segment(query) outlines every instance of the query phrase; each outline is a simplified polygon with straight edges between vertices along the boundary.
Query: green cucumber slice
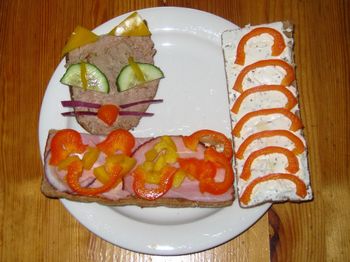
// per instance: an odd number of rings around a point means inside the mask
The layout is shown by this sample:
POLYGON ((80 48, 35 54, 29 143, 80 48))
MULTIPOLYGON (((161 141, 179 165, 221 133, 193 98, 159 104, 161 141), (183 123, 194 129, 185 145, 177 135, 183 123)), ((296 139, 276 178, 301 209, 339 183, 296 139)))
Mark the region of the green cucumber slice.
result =
MULTIPOLYGON (((143 83, 143 82, 139 81, 130 65, 125 65, 122 69, 117 78, 116 81, 117 88, 119 92, 125 91, 133 87, 143 83)), ((165 77, 164 76, 163 72, 157 67, 152 64, 142 63, 137 63, 141 70, 144 75, 145 80, 146 82, 158 79, 165 77)))
MULTIPOLYGON (((85 62, 86 66, 86 70, 87 88, 89 90, 97 91, 105 93, 109 93, 109 84, 107 79, 105 75, 94 65, 85 62)), ((81 77, 81 68, 80 63, 70 65, 63 76, 60 81, 63 84, 83 88, 83 85, 81 77)))

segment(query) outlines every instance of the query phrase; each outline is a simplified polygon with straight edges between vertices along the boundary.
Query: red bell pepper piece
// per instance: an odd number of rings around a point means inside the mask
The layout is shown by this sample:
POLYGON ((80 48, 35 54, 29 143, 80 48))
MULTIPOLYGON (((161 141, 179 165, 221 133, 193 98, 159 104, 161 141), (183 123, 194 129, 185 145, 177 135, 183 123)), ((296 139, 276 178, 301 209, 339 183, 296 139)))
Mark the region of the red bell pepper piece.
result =
POLYGON ((296 131, 302 128, 303 126, 300 119, 294 114, 288 110, 284 108, 272 108, 270 109, 263 109, 247 113, 238 121, 233 129, 232 134, 237 137, 240 137, 240 132, 244 125, 247 121, 254 117, 265 115, 276 114, 281 114, 290 119, 291 121, 291 125, 289 129, 292 131, 296 131))
POLYGON ((195 132, 189 136, 183 136, 183 141, 186 147, 195 152, 199 143, 199 142, 206 143, 210 144, 210 145, 214 146, 218 144, 223 146, 224 148, 222 153, 224 154, 227 159, 231 159, 233 155, 232 143, 226 136, 221 133, 212 130, 208 130, 204 129, 205 130, 200 130, 196 132, 195 132))
POLYGON ((243 80, 246 75, 251 71, 257 68, 269 66, 278 66, 283 68, 286 72, 286 74, 284 78, 281 83, 281 85, 287 86, 291 84, 294 80, 295 78, 295 74, 293 66, 282 60, 278 59, 269 59, 267 60, 261 60, 252 64, 249 65, 243 68, 238 75, 234 84, 233 89, 241 93, 243 92, 242 87, 243 80))
POLYGON ((51 152, 50 165, 57 165, 63 160, 73 153, 82 153, 86 150, 87 146, 83 144, 81 136, 77 131, 70 129, 63 129, 58 131, 53 137, 51 141, 51 145, 50 148, 51 152))
POLYGON ((277 91, 282 93, 286 96, 288 100, 285 106, 285 108, 289 110, 293 108, 297 103, 297 99, 296 98, 291 91, 288 90, 285 86, 281 85, 263 85, 255 87, 246 90, 237 98, 231 110, 233 113, 237 114, 244 99, 251 94, 259 92, 272 91, 277 91))
POLYGON ((283 179, 281 180, 286 179, 292 182, 296 185, 296 194, 302 198, 303 198, 307 195, 307 191, 305 183, 299 178, 296 176, 291 174, 281 173, 277 173, 275 174, 271 174, 261 177, 259 177, 253 180, 245 189, 243 193, 240 198, 241 204, 242 202, 245 206, 246 205, 250 202, 252 192, 255 186, 260 183, 272 180, 283 179))
POLYGON ((293 174, 297 172, 299 169, 299 163, 297 158, 295 154, 291 151, 285 148, 276 146, 269 146, 253 152, 252 152, 247 159, 244 164, 242 172, 240 176, 240 178, 244 180, 248 180, 250 178, 251 174, 251 166, 254 160, 259 157, 263 155, 271 154, 275 153, 282 154, 286 156, 288 160, 288 165, 286 168, 287 171, 293 174))
POLYGON ((285 42, 281 33, 278 31, 272 28, 266 27, 260 27, 252 30, 241 38, 237 48, 237 53, 235 63, 240 65, 244 65, 245 61, 245 53, 244 49, 247 42, 247 41, 253 37, 260 35, 264 33, 268 33, 270 35, 274 38, 274 43, 272 47, 272 56, 277 56, 281 54, 285 48, 286 47, 285 42))
POLYGON ((116 105, 110 104, 106 104, 104 105, 103 105, 99 108, 97 113, 97 117, 107 124, 109 126, 111 126, 116 120, 119 113, 119 109, 116 105))
POLYGON ((110 190, 122 181, 122 167, 118 165, 115 165, 111 170, 111 172, 109 180, 104 184, 100 187, 96 188, 87 188, 81 187, 79 183, 79 179, 81 176, 83 172, 83 165, 82 161, 75 161, 69 165, 67 169, 67 177, 66 177, 68 185, 70 186, 73 191, 81 195, 85 195, 92 196, 100 194, 106 192, 110 190))
POLYGON ((117 129, 108 134, 108 135, 105 140, 97 144, 96 147, 104 153, 109 156, 115 154, 117 150, 121 150, 125 155, 130 156, 133 148, 135 144, 135 139, 133 135, 128 131, 123 129, 117 129))
POLYGON ((278 136, 282 136, 286 137, 295 144, 295 148, 291 151, 296 154, 300 154, 305 151, 305 147, 304 144, 300 138, 291 132, 287 130, 265 130, 251 135, 243 141, 243 142, 240 146, 235 155, 235 157, 239 159, 243 159, 243 155, 248 146, 254 141, 262 138, 269 137, 278 136))
POLYGON ((219 153, 213 148, 208 148, 205 152, 205 159, 203 160, 192 158, 185 159, 179 158, 178 160, 181 170, 183 170, 199 181, 199 187, 201 192, 206 192, 217 195, 225 193, 229 188, 233 186, 233 181, 234 179, 232 167, 230 161, 223 154, 219 153), (216 182, 215 177, 217 172, 217 168, 225 168, 225 179, 221 182, 216 182))
POLYGON ((194 178, 199 181, 203 180, 202 179, 210 177, 210 178, 214 178, 216 174, 216 168, 215 164, 210 161, 206 160, 202 160, 195 158, 178 158, 177 160, 180 166, 180 169, 191 175, 194 178))
POLYGON ((209 177, 203 178, 200 182, 200 189, 202 192, 206 192, 217 195, 225 193, 229 188, 233 187, 234 177, 233 169, 231 164, 230 161, 221 154, 220 154, 212 148, 208 148, 205 152, 205 159, 206 159, 214 163, 220 167, 225 169, 225 176, 223 181, 221 182, 216 182, 214 177, 209 177))
POLYGON ((146 186, 145 178, 146 172, 140 167, 136 168, 133 174, 134 176, 133 189, 136 195, 141 198, 148 200, 154 200, 162 196, 167 192, 169 191, 172 186, 175 173, 178 172, 176 168, 169 166, 165 166, 161 172, 161 178, 159 183, 156 187, 148 188, 146 186))

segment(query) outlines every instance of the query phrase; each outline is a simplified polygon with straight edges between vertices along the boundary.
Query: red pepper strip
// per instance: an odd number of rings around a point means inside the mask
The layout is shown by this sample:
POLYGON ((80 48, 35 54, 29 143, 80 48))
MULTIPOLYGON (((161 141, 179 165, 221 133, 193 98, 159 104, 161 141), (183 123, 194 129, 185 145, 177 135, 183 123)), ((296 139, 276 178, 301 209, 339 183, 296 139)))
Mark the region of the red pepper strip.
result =
POLYGON ((70 129, 63 129, 58 131, 52 138, 51 143, 50 150, 51 148, 51 154, 50 165, 58 165, 60 161, 64 160, 66 158, 73 153, 82 153, 86 150, 87 146, 83 144, 81 136, 77 131, 70 129))
POLYGON ((282 136, 286 137, 294 143, 295 147, 292 151, 295 154, 300 154, 305 151, 305 147, 304 144, 301 139, 291 132, 287 130, 265 130, 251 135, 247 138, 244 141, 240 146, 235 155, 235 157, 239 159, 243 159, 243 155, 248 146, 254 141, 265 137, 282 136))
POLYGON ((183 136, 183 141, 186 147, 192 150, 192 151, 196 151, 199 142, 206 143, 208 143, 214 146, 217 144, 220 144, 224 146, 224 149, 222 153, 224 154, 227 159, 231 159, 233 155, 232 142, 223 134, 212 130, 208 130, 204 129, 205 130, 200 130, 196 132, 195 132, 189 136, 183 136))
POLYGON ((269 174, 265 176, 254 179, 246 188, 242 195, 241 194, 240 201, 245 205, 246 205, 250 202, 251 198, 251 195, 254 188, 258 183, 279 179, 285 179, 289 180, 295 184, 296 186, 296 194, 302 198, 306 197, 307 191, 306 186, 304 182, 301 179, 294 175, 283 173, 277 173, 275 174, 269 174))
POLYGON ((288 90, 285 86, 281 85, 262 85, 260 86, 254 87, 246 90, 238 97, 233 106, 231 109, 233 113, 237 114, 244 99, 251 94, 259 92, 272 91, 277 91, 282 93, 286 96, 288 100, 284 108, 288 109, 289 110, 293 108, 297 103, 297 99, 296 98, 291 91, 288 90))
POLYGON ((105 140, 97 144, 96 147, 104 153, 109 156, 114 154, 117 150, 121 150, 125 155, 130 156, 133 148, 135 144, 135 139, 133 135, 128 131, 123 129, 117 129, 108 134, 108 135, 105 140))
POLYGON ((212 148, 208 148, 205 152, 205 159, 209 160, 225 169, 225 177, 223 181, 221 182, 216 182, 214 177, 208 177, 201 179, 200 184, 200 188, 201 192, 207 192, 215 195, 219 195, 225 193, 229 188, 233 187, 234 176, 232 166, 229 160, 219 153, 213 149, 212 148))
POLYGON ((257 68, 269 66, 278 66, 283 68, 286 72, 285 78, 281 81, 281 85, 287 86, 291 84, 294 80, 295 79, 295 75, 293 66, 282 60, 278 59, 269 59, 267 60, 261 60, 247 66, 242 69, 237 77, 233 87, 233 89, 241 93, 243 92, 242 87, 243 80, 246 75, 251 71, 257 68))
POLYGON ((103 105, 99 108, 97 113, 97 117, 107 124, 109 126, 111 126, 116 120, 119 113, 119 108, 116 106, 112 104, 106 104, 104 105, 103 105))
POLYGON ((291 124, 289 129, 292 131, 296 131, 302 128, 303 126, 300 119, 294 114, 288 110, 284 108, 273 108, 269 109, 263 109, 247 113, 238 121, 233 129, 232 134, 237 137, 240 137, 240 132, 244 125, 247 121, 254 117, 273 114, 281 114, 290 119, 291 120, 291 124))
POLYGON ((247 42, 247 41, 253 37, 266 33, 270 34, 274 39, 274 43, 272 47, 272 56, 277 56, 281 54, 285 48, 286 47, 282 34, 276 30, 272 28, 264 27, 259 27, 261 28, 256 28, 252 30, 241 38, 237 48, 237 53, 236 57, 235 64, 244 65, 245 61, 245 53, 244 49, 247 42))
POLYGON ((217 172, 215 164, 210 161, 206 160, 202 160, 195 158, 178 158, 177 160, 180 166, 180 169, 191 175, 194 178, 199 181, 206 178, 214 178, 217 172))
POLYGON ((108 191, 114 187, 120 182, 121 182, 122 177, 121 173, 122 169, 119 165, 115 165, 111 171, 110 177, 108 181, 100 187, 96 188, 85 188, 81 187, 79 183, 79 179, 81 176, 83 172, 83 163, 80 161, 74 161, 68 166, 67 173, 67 182, 73 191, 79 194, 84 195, 92 196, 103 193, 108 191))
POLYGON ((251 174, 251 167, 255 159, 263 155, 271 154, 275 153, 282 154, 286 156, 288 160, 288 165, 286 168, 287 171, 293 174, 297 172, 299 169, 299 163, 297 158, 295 154, 289 150, 285 148, 276 146, 269 146, 253 152, 251 153, 245 162, 243 168, 240 178, 244 180, 248 180, 250 178, 251 174))
POLYGON ((160 197, 166 193, 172 186, 173 181, 175 173, 178 172, 176 168, 170 166, 166 166, 162 171, 161 174, 161 178, 158 186, 154 188, 146 188, 145 183, 146 185, 145 178, 145 172, 140 167, 136 168, 136 169, 133 174, 134 176, 133 189, 136 195, 141 198, 148 200, 154 200, 160 197))

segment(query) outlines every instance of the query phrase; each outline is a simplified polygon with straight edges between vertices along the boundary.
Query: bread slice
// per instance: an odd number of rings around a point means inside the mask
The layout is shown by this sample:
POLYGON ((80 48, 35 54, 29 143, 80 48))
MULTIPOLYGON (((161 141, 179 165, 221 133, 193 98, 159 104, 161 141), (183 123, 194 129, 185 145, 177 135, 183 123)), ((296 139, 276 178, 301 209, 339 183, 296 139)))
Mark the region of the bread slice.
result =
MULTIPOLYGON (((124 177, 123 182, 109 192, 93 196, 78 195, 69 188, 65 181, 65 171, 60 171, 55 167, 49 165, 51 141, 58 130, 50 130, 47 141, 44 158, 45 160, 45 174, 42 179, 41 190, 44 195, 50 198, 63 198, 74 201, 83 202, 94 202, 105 205, 116 206, 136 205, 142 207, 151 207, 162 206, 178 208, 181 207, 204 207, 217 208, 232 205, 234 198, 233 184, 224 194, 218 195, 214 195, 207 193, 200 193, 198 186, 198 182, 186 178, 182 184, 185 188, 171 189, 163 196, 155 200, 148 200, 138 197, 132 190, 132 182, 133 180, 132 171, 124 177), (56 172, 55 176, 59 178, 62 188, 49 181, 51 180, 52 172, 56 172)), ((142 148, 142 150, 150 148, 155 142, 157 138, 136 138, 136 143, 133 150, 133 155, 139 163, 144 160, 136 156, 136 152, 142 148)), ((103 136, 96 136, 88 134, 81 134, 83 143, 92 147, 106 138, 103 136)), ((202 152, 193 152, 189 150, 179 152, 180 155, 201 156, 202 152)), ((101 165, 106 156, 101 152, 99 159, 95 164, 94 167, 101 165)), ((171 137, 178 144, 182 137, 171 137)), ((183 145, 179 145, 179 150, 182 150, 183 145)), ((89 186, 94 187, 91 183, 89 186)), ((83 171, 87 173, 90 171, 83 171)))
MULTIPOLYGON (((67 62, 66 67, 73 64, 84 62, 90 63, 96 66, 108 79, 110 90, 109 94, 88 90, 83 90, 82 88, 71 86, 70 89, 71 99, 73 100, 103 104, 113 104, 120 105, 145 100, 149 100, 154 98, 158 90, 159 80, 153 80, 121 92, 117 91, 116 81, 117 77, 124 66, 128 65, 128 58, 133 57, 136 62, 154 64, 153 57, 157 51, 154 48, 154 44, 150 36, 134 36, 128 37, 105 35, 100 37, 98 41, 83 46, 68 53, 66 57, 67 62)), ((129 130, 138 125, 142 116, 119 116, 113 125, 109 126, 95 116, 87 115, 75 115, 78 122, 88 133, 95 134, 106 135, 111 131, 118 128, 129 130)), ((131 111, 145 112, 150 104, 140 104, 133 107, 131 111)), ((91 109, 76 107, 75 111, 96 111, 96 109, 91 109)))
MULTIPOLYGON (((297 137, 299 142, 306 148, 306 143, 302 129, 291 130, 289 120, 282 115, 277 113, 266 116, 261 115, 252 117, 245 123, 242 118, 253 112, 268 108, 280 108, 293 114, 296 118, 300 118, 300 110, 297 102, 292 108, 285 108, 286 98, 284 94, 275 90, 254 92, 249 95, 245 92, 243 101, 237 111, 237 105, 232 109, 236 102, 245 91, 260 86, 281 85, 287 70, 272 65, 253 68, 246 74, 242 81, 242 90, 236 88, 244 71, 248 66, 264 60, 275 60, 284 61, 291 65, 293 74, 295 69, 293 50, 293 26, 288 22, 276 22, 272 23, 254 26, 249 25, 241 29, 225 31, 222 35, 222 45, 224 56, 233 132, 234 148, 236 152, 235 165, 238 196, 242 207, 249 207, 259 205, 266 202, 304 201, 313 199, 310 183, 307 154, 306 150, 294 154, 299 167, 298 171, 291 169, 287 170, 288 164, 286 157, 280 153, 267 153, 270 149, 276 150, 272 147, 280 147, 285 148, 289 151, 295 151, 293 142, 283 135, 278 135, 266 137, 267 132, 261 133, 266 130, 285 130, 297 137), (271 33, 260 33, 250 38, 244 46, 245 58, 244 63, 236 62, 237 50, 243 37, 255 29, 264 27, 274 29, 282 35, 285 46, 282 52, 277 55, 272 55, 272 46, 276 40, 272 37, 271 33), (245 140, 252 141, 246 149, 243 156, 239 156, 241 146, 245 140), (243 124, 240 134, 234 132, 242 123, 243 124), (256 139, 252 139, 256 133, 265 134, 265 137, 255 135, 256 139), (303 192, 297 191, 296 180, 303 192), (279 173, 288 174, 284 176, 271 175, 279 173), (250 177, 245 171, 250 171, 250 177), (258 154, 259 150, 264 153, 258 154)), ((294 98, 298 99, 298 92, 295 80, 278 88, 286 89, 294 98)))

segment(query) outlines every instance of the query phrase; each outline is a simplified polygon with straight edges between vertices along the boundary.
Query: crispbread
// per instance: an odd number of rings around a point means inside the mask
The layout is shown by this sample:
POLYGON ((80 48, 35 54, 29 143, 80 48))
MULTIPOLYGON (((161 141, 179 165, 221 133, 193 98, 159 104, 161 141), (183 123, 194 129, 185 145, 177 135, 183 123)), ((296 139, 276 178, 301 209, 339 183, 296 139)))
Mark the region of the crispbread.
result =
MULTIPOLYGON (((234 103, 241 94, 232 88, 240 71, 246 66, 261 60, 272 59, 282 59, 295 67, 293 48, 293 28, 292 23, 288 22, 279 22, 255 26, 247 26, 241 29, 225 31, 222 36, 222 43, 224 56, 230 107, 232 107, 234 103), (253 44, 244 50, 253 50, 256 56, 251 56, 245 60, 245 64, 242 66, 234 63, 236 55, 237 46, 241 38, 252 29, 258 27, 270 27, 275 29, 282 33, 286 46, 282 54, 277 57, 263 53, 267 50, 264 44, 269 43, 268 36, 258 36, 262 39, 260 43, 253 44)), ((307 157, 307 149, 302 154, 298 155, 298 161, 301 169, 295 175, 305 182, 307 193, 305 197, 301 197, 295 194, 295 188, 293 184, 288 184, 291 182, 279 183, 274 181, 266 182, 256 186, 253 190, 252 198, 249 203, 243 203, 240 201, 241 206, 248 207, 259 205, 266 202, 274 202, 293 201, 298 202, 312 199, 312 193, 310 185, 308 164, 307 157)), ((240 178, 244 164, 248 156, 246 156, 241 160, 235 158, 235 164, 237 187, 237 191, 240 199, 248 186, 255 178, 264 176, 264 169, 257 166, 254 167, 255 176, 250 177, 248 182, 240 178)), ((264 84, 267 85, 276 84, 273 78, 269 79, 269 76, 263 75, 264 71, 257 71, 258 75, 256 79, 254 74, 246 77, 251 79, 246 84, 250 84, 249 88, 264 84)), ((234 143, 235 151, 237 151, 241 143, 250 135, 248 130, 248 134, 241 137, 234 137, 234 143)), ((246 112, 236 114, 231 111, 232 126, 235 127, 236 123, 241 119, 246 112)), ((294 81, 287 87, 298 99, 298 93, 296 81, 294 81)), ((263 101, 262 96, 256 95, 250 97, 252 108, 254 108, 254 101, 258 102, 263 101)), ((258 131, 262 131, 265 127, 260 124, 256 126, 250 126, 253 133, 258 131)), ((290 110, 300 118, 300 110, 298 104, 290 110)), ((294 133, 306 144, 302 129, 294 133)), ((250 150, 251 152, 262 147, 254 148, 262 145, 267 146, 271 146, 267 141, 265 145, 256 143, 250 150)), ((271 120, 272 125, 280 126, 280 124, 271 120)), ((257 105, 263 109, 265 105, 257 105)), ((265 170, 277 170, 271 168, 265 170)), ((252 109, 255 111, 260 109, 252 109)))
MULTIPOLYGON (((234 199, 234 191, 232 190, 230 199, 218 201, 196 201, 190 200, 183 198, 176 198, 174 197, 170 198, 162 197, 152 201, 139 198, 135 196, 131 195, 117 200, 113 200, 106 198, 101 195, 95 196, 88 196, 78 195, 74 193, 60 191, 53 187, 49 182, 45 174, 42 179, 41 188, 42 193, 46 196, 50 198, 62 198, 74 201, 83 202, 94 202, 105 205, 116 206, 121 206, 134 205, 142 207, 152 207, 163 206, 176 208, 185 207, 200 207, 215 208, 228 206, 232 204, 234 199)), ((50 150, 50 145, 52 138, 58 130, 50 130, 47 141, 44 154, 45 164, 46 165, 48 161, 50 150)), ((98 142, 104 138, 101 136, 96 136, 85 134, 83 135, 88 137, 85 141, 92 141, 96 138, 98 142)), ((148 141, 152 141, 154 138, 147 139, 141 138, 142 143, 147 144, 148 141)), ((137 142, 133 150, 137 150, 140 146, 137 142)))

